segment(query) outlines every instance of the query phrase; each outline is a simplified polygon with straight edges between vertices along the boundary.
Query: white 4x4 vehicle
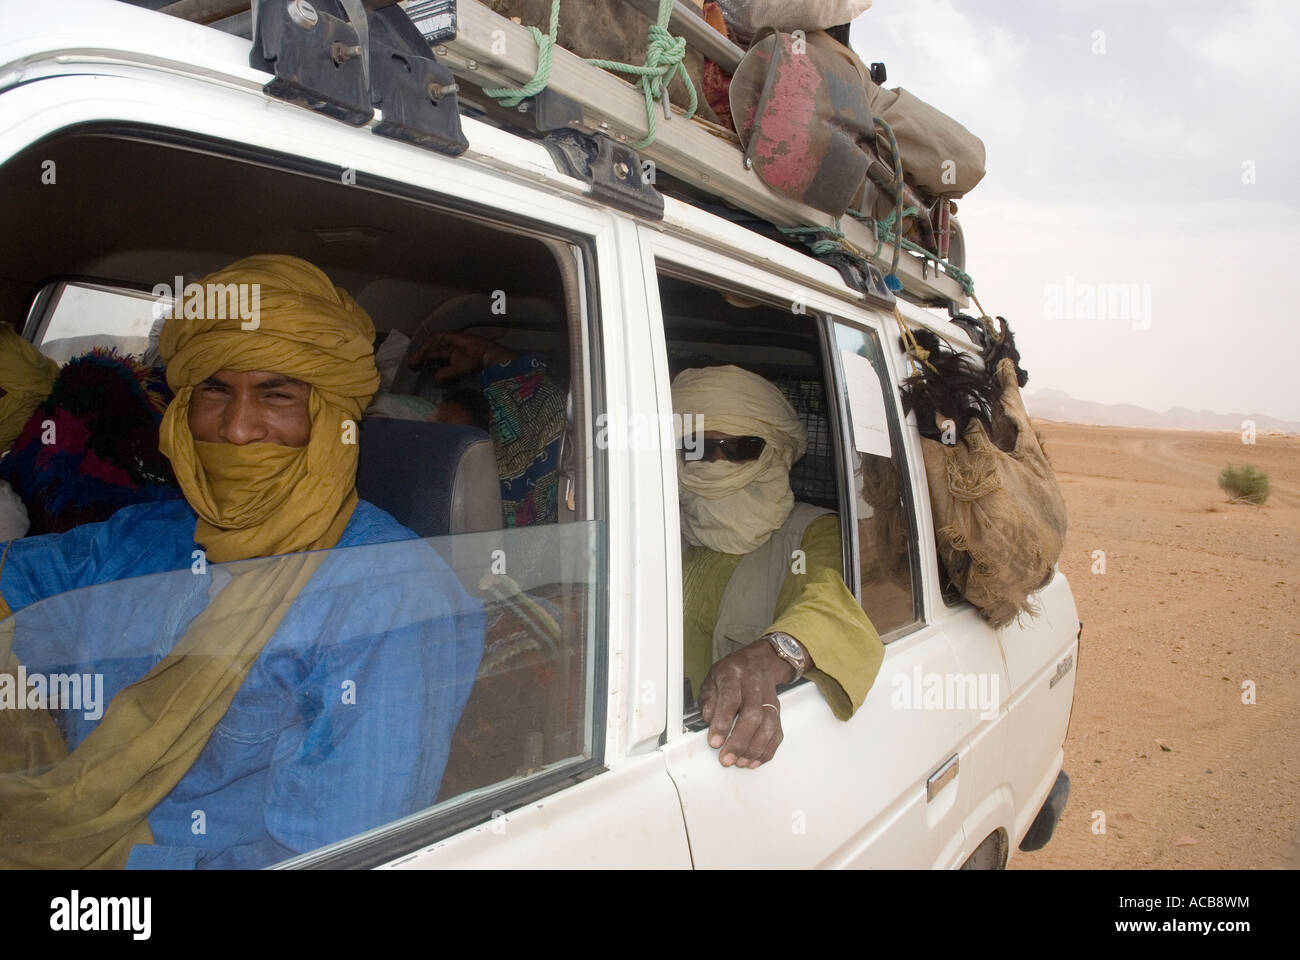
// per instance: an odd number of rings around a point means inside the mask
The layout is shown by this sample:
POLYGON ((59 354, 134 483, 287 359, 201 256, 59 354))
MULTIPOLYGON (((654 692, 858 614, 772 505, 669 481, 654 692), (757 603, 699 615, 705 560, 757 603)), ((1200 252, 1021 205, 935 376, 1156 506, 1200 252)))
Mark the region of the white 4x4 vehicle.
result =
MULTIPOLYGON (((458 156, 380 133, 377 119, 350 127, 336 103, 315 111, 264 92, 272 78, 250 65, 249 39, 112 0, 67 0, 46 6, 0 0, 0 200, 7 240, 0 255, 0 300, 5 318, 58 360, 95 342, 137 351, 148 342, 155 284, 200 275, 254 252, 293 253, 315 263, 360 300, 382 333, 413 333, 432 312, 442 329, 468 329, 544 358, 568 397, 558 522, 500 530, 475 497, 496 487, 492 461, 473 445, 454 463, 420 440, 363 431, 360 491, 426 537, 490 610, 484 654, 438 795, 403 819, 298 855, 289 863, 343 866, 1002 867, 1016 849, 1042 846, 1057 821, 1069 785, 1061 771, 1080 627, 1070 587, 1059 573, 1035 596, 1042 615, 996 632, 941 582, 918 432, 902 413, 898 388, 906 368, 887 291, 859 292, 834 267, 647 185, 624 203, 601 173, 560 162, 565 151, 468 115, 458 120, 467 146, 458 156), (681 552, 669 380, 679 367, 735 362, 769 378, 790 398, 809 432, 809 452, 791 474, 796 497, 840 513, 845 579, 886 642, 884 665, 862 708, 842 723, 808 681, 781 693, 784 740, 774 760, 755 771, 723 768, 683 695, 681 552), (510 598, 490 582, 504 572, 517 592, 510 598), (896 545, 897 562, 881 559, 884 542, 896 545)), ((905 316, 960 343, 963 335, 926 310, 904 304, 905 316)))

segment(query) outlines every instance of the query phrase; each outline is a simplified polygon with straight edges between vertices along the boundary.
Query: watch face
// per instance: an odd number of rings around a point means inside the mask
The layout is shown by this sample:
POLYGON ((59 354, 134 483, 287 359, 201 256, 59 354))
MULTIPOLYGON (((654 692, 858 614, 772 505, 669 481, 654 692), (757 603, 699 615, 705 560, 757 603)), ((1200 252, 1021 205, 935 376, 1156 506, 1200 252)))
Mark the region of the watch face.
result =
POLYGON ((799 644, 791 637, 785 634, 779 633, 775 633, 773 638, 781 652, 794 660, 802 662, 803 657, 803 651, 799 644))

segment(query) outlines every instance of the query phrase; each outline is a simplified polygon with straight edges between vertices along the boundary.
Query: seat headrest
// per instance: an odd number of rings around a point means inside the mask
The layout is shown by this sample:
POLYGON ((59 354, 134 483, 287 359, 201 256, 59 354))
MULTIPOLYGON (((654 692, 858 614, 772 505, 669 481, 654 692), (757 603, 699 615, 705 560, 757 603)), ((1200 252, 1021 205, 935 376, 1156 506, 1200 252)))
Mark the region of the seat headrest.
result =
POLYGON ((371 417, 362 420, 359 437, 358 496, 383 509, 422 538, 500 529, 502 521, 500 486, 494 449, 487 434, 474 427, 440 423, 371 417))

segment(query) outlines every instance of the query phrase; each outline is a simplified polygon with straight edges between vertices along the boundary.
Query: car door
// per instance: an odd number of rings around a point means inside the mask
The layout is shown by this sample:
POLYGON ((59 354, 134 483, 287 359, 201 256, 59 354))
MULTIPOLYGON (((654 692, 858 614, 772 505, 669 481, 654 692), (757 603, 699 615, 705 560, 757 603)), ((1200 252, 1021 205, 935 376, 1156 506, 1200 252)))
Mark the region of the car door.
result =
MULTIPOLYGON (((161 17, 158 27, 195 52, 193 65, 157 61, 156 37, 109 18, 79 28, 28 23, 4 47, 20 52, 27 82, 0 91, 0 171, 7 197, 24 195, 33 158, 57 159, 63 199, 52 207, 12 202, 13 215, 42 221, 41 236, 76 236, 89 247, 102 240, 105 262, 156 247, 160 218, 118 171, 130 164, 165 183, 193 185, 184 215, 214 225, 235 214, 251 220, 280 201, 303 217, 298 234, 382 219, 365 237, 403 238, 402 256, 425 259, 426 277, 444 276, 440 251, 457 248, 466 231, 495 231, 502 243, 485 242, 483 295, 514 294, 521 267, 505 251, 552 249, 556 273, 563 273, 573 381, 569 434, 577 452, 570 523, 433 539, 430 544, 471 588, 490 573, 508 576, 517 588, 502 600, 517 612, 523 641, 556 639, 526 616, 559 609, 559 636, 536 675, 566 667, 567 687, 543 685, 542 725, 517 731, 519 757, 502 776, 480 774, 407 818, 297 857, 291 866, 689 866, 690 860, 677 796, 657 746, 665 728, 664 672, 666 566, 657 450, 603 450, 595 443, 596 421, 607 409, 637 407, 655 388, 641 358, 648 354, 647 320, 636 233, 558 172, 543 149, 466 118, 470 150, 461 158, 442 157, 265 97, 264 76, 247 68, 248 42, 161 17), (224 196, 209 196, 217 179, 233 186, 224 196), (94 207, 99 215, 75 220, 70 211, 94 207), (557 589, 539 599, 530 592, 538 585, 557 589), (88 173, 81 181, 62 174, 75 167, 88 173), (635 270, 621 280, 627 258, 635 270)), ((516 701, 503 693, 486 706, 489 723, 512 723, 516 701)), ((64 271, 36 262, 40 249, 6 251, 45 277, 64 271)), ((386 269, 384 259, 360 256, 348 267, 361 279, 386 269)), ((508 672, 485 655, 483 670, 508 672)), ((341 239, 356 242, 357 229, 345 226, 341 239)), ((267 242, 250 231, 249 246, 267 242)))
MULTIPOLYGON (((1028 828, 1060 770, 1073 693, 1078 624, 1072 593, 1065 577, 1058 572, 1032 599, 1040 614, 1021 617, 997 631, 988 625, 971 604, 954 592, 944 593, 939 586, 939 566, 932 535, 925 539, 923 574, 931 583, 935 617, 949 635, 957 657, 963 686, 976 693, 973 703, 953 705, 966 711, 970 738, 970 760, 966 784, 970 797, 966 821, 969 853, 987 836, 1004 830, 1008 844, 1014 844, 1028 828)), ((912 413, 904 423, 905 442, 916 449, 915 460, 924 468, 920 452, 922 441, 912 413)), ((934 529, 928 496, 917 502, 926 529, 934 529)), ((907 323, 929 321, 917 308, 904 305, 901 310, 907 323)), ((893 361, 902 368, 909 362, 897 337, 892 342, 893 361)), ((944 333, 962 350, 979 351, 950 327, 944 333)))
MULTIPOLYGON (((652 320, 657 317, 654 361, 659 373, 660 412, 670 414, 668 329, 679 328, 680 283, 723 293, 728 304, 762 304, 816 327, 825 372, 829 453, 839 477, 841 529, 848 532, 849 585, 863 597, 854 551, 859 521, 869 519, 858 498, 846 494, 860 447, 853 445, 854 431, 885 436, 899 510, 906 510, 904 602, 891 613, 868 605, 867 614, 887 625, 885 662, 861 709, 847 722, 836 720, 818 690, 806 681, 780 695, 784 740, 773 760, 755 771, 722 767, 704 732, 671 703, 663 753, 680 797, 695 867, 948 866, 959 864, 964 842, 965 795, 961 785, 969 746, 965 714, 911 702, 913 678, 956 675, 959 663, 942 625, 927 623, 918 562, 914 504, 917 478, 901 440, 894 376, 880 349, 880 318, 820 292, 839 285, 835 272, 753 237, 754 254, 743 258, 675 236, 642 230, 644 266, 652 320), (793 261, 793 271, 808 269, 817 282, 804 285, 796 272, 779 274, 765 267, 778 258, 793 261), (846 393, 842 351, 861 361, 852 372, 856 402, 846 393)), ((748 336, 739 327, 725 349, 761 362, 764 349, 780 340, 780 331, 748 336)), ((682 677, 682 624, 678 618, 670 626, 669 666, 672 677, 682 677)), ((672 477, 676 455, 665 458, 665 472, 672 477)), ((710 299, 711 312, 727 308, 710 299)))

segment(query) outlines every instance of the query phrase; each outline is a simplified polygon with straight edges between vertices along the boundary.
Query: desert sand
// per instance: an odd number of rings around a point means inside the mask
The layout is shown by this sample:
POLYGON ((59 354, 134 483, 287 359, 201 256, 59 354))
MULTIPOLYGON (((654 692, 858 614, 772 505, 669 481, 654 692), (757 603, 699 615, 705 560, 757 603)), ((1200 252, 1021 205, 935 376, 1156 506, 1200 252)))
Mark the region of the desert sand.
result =
POLYGON ((1251 447, 1238 435, 1083 426, 1037 420, 1069 507, 1069 534, 1060 566, 1073 587, 1083 627, 1073 712, 1063 763, 1073 782, 1068 805, 1051 843, 1038 852, 1017 854, 1014 868, 1300 868, 1300 479, 1300 438, 1260 435, 1251 447), (1269 474, 1273 491, 1265 506, 1230 505, 1215 480, 1228 462, 1253 464, 1269 474), (1254 685, 1254 704, 1242 703, 1247 681, 1254 685), (1105 573, 1094 572, 1098 550, 1105 552, 1105 573))

